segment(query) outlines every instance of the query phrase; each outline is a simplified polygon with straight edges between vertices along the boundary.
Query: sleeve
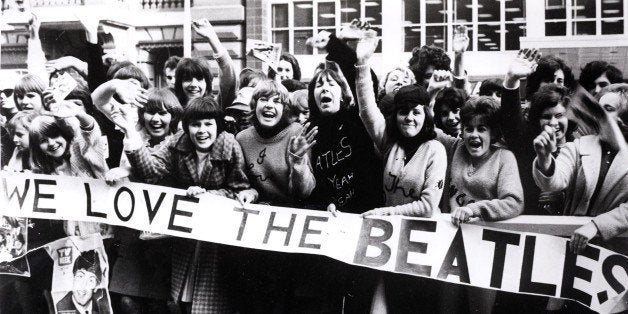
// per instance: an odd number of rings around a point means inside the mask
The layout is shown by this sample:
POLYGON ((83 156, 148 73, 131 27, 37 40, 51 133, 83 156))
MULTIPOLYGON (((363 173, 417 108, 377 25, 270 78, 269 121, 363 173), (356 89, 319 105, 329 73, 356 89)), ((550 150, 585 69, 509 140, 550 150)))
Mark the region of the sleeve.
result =
POLYGON ((383 115, 377 106, 371 78, 369 74, 370 66, 365 65, 355 67, 357 75, 356 77, 357 101, 359 108, 359 115, 364 125, 375 145, 381 154, 385 149, 385 135, 386 123, 383 115))
POLYGON ((628 202, 620 204, 618 207, 599 215, 593 218, 593 222, 597 227, 602 239, 607 240, 622 234, 628 231, 628 202))
POLYGON ((551 156, 553 167, 553 172, 546 175, 537 167, 537 158, 534 159, 532 167, 533 167, 533 177, 536 184, 542 191, 560 191, 568 188, 570 183, 575 175, 577 171, 579 155, 576 148, 580 141, 576 140, 577 141, 568 143, 560 150, 558 157, 551 156))
MULTIPOLYGON (((339 39, 333 34, 331 34, 326 48, 328 52, 326 59, 337 63, 346 79, 348 83, 355 100, 357 99, 356 88, 356 71, 354 67, 357 61, 357 57, 355 51, 339 39)), ((378 81, 377 77, 373 71, 371 71, 371 76, 373 84, 373 90, 377 91, 378 85, 378 81)))
POLYGON ((394 215, 398 215, 422 217, 431 217, 435 211, 438 211, 438 205, 442 196, 447 167, 447 163, 442 161, 447 159, 445 150, 442 144, 437 142, 432 145, 433 149, 425 171, 425 181, 420 195, 420 199, 406 204, 395 206, 390 208, 390 213, 394 215))
POLYGON ((524 200, 522 187, 517 164, 514 156, 511 151, 502 150, 501 154, 499 172, 497 179, 497 198, 490 200, 483 200, 468 204, 467 207, 471 208, 475 216, 478 216, 487 221, 495 221, 507 219, 515 217, 522 213, 524 206, 524 200))
POLYGON ((214 55, 220 69, 220 80, 219 84, 221 104, 223 108, 230 106, 233 101, 236 97, 236 76, 234 68, 234 63, 231 57, 227 51, 222 54, 218 55, 214 55))
POLYGON ((446 151, 448 155, 452 155, 455 148, 457 144, 459 139, 445 133, 440 129, 436 128, 435 130, 436 134, 436 140, 442 144, 445 148, 446 151))
POLYGON ((143 180, 159 179, 173 172, 175 159, 172 147, 175 145, 180 136, 173 136, 166 145, 161 146, 151 154, 148 148, 142 145, 137 149, 125 152, 133 170, 133 173, 143 180))
POLYGON ((228 171, 225 184, 222 188, 210 191, 210 193, 227 197, 232 199, 236 198, 237 193, 243 190, 248 190, 257 195, 258 195, 257 191, 251 187, 245 170, 245 159, 240 144, 232 136, 231 138, 232 143, 231 148, 230 169, 226 170, 228 171))
POLYGON ((87 79, 89 88, 92 92, 99 86, 106 81, 106 70, 102 60, 103 52, 103 48, 97 44, 93 44, 88 42, 86 45, 87 58, 88 72, 87 79))
POLYGON ((29 38, 27 46, 28 46, 27 59, 27 67, 29 74, 37 76, 44 80, 44 82, 49 83, 48 74, 45 68, 46 59, 41 43, 39 36, 35 36, 35 38, 29 38))
POLYGON ((501 103, 501 108, 500 110, 502 117, 499 121, 501 130, 507 145, 511 150, 515 150, 529 144, 530 143, 525 143, 524 137, 525 133, 523 114, 519 94, 519 86, 515 87, 517 88, 511 89, 504 87, 502 92, 501 103))

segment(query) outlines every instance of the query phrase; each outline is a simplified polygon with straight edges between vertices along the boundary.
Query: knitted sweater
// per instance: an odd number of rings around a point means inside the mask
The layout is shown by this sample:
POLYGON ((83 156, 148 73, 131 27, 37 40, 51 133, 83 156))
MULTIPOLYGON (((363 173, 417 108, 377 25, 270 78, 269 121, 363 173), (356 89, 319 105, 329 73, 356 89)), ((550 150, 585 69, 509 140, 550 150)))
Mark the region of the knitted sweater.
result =
POLYGON ((451 162, 448 172, 446 185, 448 188, 445 192, 446 197, 443 203, 445 212, 451 212, 454 208, 466 206, 472 210, 475 216, 479 216, 483 219, 491 221, 507 219, 517 216, 523 211, 524 206, 523 193, 517 165, 513 153, 506 149, 492 145, 489 154, 480 160, 473 160, 466 149, 462 139, 450 137, 439 130, 436 137, 446 147, 448 158, 451 162))
POLYGON ((298 123, 293 123, 271 138, 262 138, 253 126, 248 128, 237 134, 236 139, 241 144, 246 164, 247 173, 251 186, 257 190, 260 196, 259 201, 274 204, 291 205, 296 197, 303 197, 309 195, 315 184, 311 166, 308 155, 302 161, 294 163, 288 152, 291 138, 298 135, 303 127, 298 123))
POLYGON ((430 217, 434 211, 438 211, 438 204, 442 195, 446 170, 446 153, 443 145, 433 139, 423 143, 407 163, 405 150, 397 143, 391 141, 386 130, 386 121, 375 101, 375 96, 368 66, 356 66, 357 73, 356 82, 356 89, 361 118, 377 149, 384 154, 385 165, 383 175, 384 185, 385 205, 391 207, 387 210, 392 214, 415 216, 430 217))

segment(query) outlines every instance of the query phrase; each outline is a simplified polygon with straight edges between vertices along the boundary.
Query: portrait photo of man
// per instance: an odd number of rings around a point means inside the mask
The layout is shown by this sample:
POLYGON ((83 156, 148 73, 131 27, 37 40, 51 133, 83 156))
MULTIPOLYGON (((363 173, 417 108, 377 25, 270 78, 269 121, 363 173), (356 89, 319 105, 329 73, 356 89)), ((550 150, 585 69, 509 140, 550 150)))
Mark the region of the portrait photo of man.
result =
POLYGON ((74 263, 73 268, 73 276, 72 291, 68 292, 56 305, 57 314, 99 314, 110 313, 108 302, 107 294, 104 288, 98 288, 101 282, 103 274, 100 263, 99 253, 94 250, 81 252, 81 253, 74 263))

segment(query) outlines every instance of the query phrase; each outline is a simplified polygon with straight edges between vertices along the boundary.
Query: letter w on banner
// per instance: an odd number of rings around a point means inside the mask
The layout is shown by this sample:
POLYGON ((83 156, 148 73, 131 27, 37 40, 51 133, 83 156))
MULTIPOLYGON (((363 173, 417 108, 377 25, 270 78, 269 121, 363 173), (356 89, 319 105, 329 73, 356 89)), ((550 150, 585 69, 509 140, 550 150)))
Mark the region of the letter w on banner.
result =
MULTIPOLYGON (((591 245, 580 255, 571 254, 567 239, 549 235, 505 230, 466 223, 459 228, 452 225, 449 215, 438 215, 429 220, 397 216, 364 219, 355 214, 341 214, 336 218, 326 212, 258 205, 248 205, 244 208, 236 201, 208 194, 198 198, 186 197, 184 190, 134 183, 110 187, 100 180, 28 174, 8 175, 2 173, 0 179, 0 215, 49 219, 64 219, 105 223, 168 235, 224 244, 272 251, 324 255, 346 263, 387 271, 425 277, 454 283, 504 291, 555 297, 575 300, 598 312, 611 313, 628 308, 628 257, 604 248, 591 245)), ((66 275, 69 279, 69 268, 66 264, 66 275)), ((98 260, 93 256, 86 256, 92 261, 98 260)), ((68 264, 74 257, 65 259, 68 264)))

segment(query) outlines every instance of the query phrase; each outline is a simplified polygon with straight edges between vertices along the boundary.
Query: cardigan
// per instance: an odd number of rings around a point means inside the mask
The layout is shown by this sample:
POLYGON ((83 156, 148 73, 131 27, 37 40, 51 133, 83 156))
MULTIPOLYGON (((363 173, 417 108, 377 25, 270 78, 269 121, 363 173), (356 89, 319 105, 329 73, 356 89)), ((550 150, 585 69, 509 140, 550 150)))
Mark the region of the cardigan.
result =
POLYGON ((385 119, 375 102, 375 96, 368 66, 356 66, 357 73, 356 82, 356 89, 361 118, 378 151, 383 153, 385 164, 383 175, 384 186, 385 206, 395 206, 390 209, 392 214, 409 215, 415 216, 430 217, 434 211, 439 212, 438 205, 442 195, 446 171, 446 152, 442 144, 434 140, 430 140, 420 145, 418 149, 406 164, 406 154, 403 148, 396 142, 392 142, 387 132, 385 119))
POLYGON ((252 186, 257 190, 260 195, 259 201, 277 205, 292 205, 295 198, 307 196, 314 187, 315 183, 308 155, 303 158, 304 163, 298 164, 291 160, 295 158, 290 158, 289 147, 291 139, 302 131, 302 126, 298 123, 292 123, 277 134, 269 138, 262 138, 253 125, 237 134, 236 139, 241 145, 245 157, 247 173, 252 186))
POLYGON ((553 173, 543 174, 537 166, 537 158, 533 164, 533 176, 536 183, 542 190, 556 191, 566 189, 565 215, 586 216, 589 208, 591 208, 590 216, 595 217, 591 220, 596 225, 603 240, 607 240, 628 231, 628 192, 626 188, 628 184, 628 152, 620 151, 615 157, 602 184, 598 197, 592 205, 590 201, 597 184, 600 168, 602 150, 600 139, 597 135, 587 135, 567 144, 561 151, 558 157, 551 157, 554 168, 553 173))

